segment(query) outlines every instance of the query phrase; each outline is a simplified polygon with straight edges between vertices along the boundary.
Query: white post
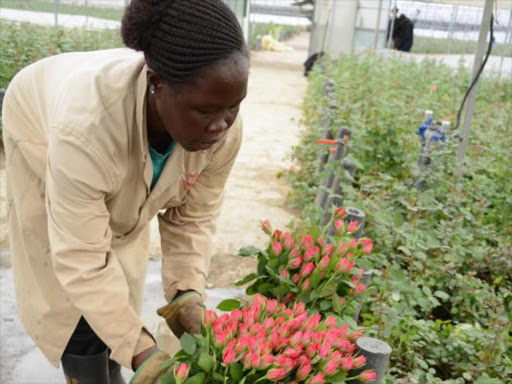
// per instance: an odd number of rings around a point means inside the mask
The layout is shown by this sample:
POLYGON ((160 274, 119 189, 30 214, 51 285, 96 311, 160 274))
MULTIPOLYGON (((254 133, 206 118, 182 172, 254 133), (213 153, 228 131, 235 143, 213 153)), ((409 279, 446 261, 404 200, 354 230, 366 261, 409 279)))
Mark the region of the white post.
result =
POLYGON ((375 33, 374 42, 374 50, 377 50, 379 37, 380 30, 380 26, 381 14, 382 10, 383 0, 379 0, 378 10, 377 17, 375 33))
POLYGON ((393 31, 395 20, 395 11, 397 7, 397 0, 394 1, 394 5, 392 8, 392 18, 390 26, 389 34, 389 38, 387 44, 387 48, 390 49, 391 47, 391 43, 393 40, 393 31))
MULTIPOLYGON (((460 177, 462 174, 464 159, 468 144, 472 117, 474 110, 476 97, 478 86, 478 81, 477 81, 468 96, 467 103, 464 115, 464 120, 463 124, 461 141, 457 155, 457 162, 454 174, 456 178, 460 177)), ((481 66, 488 42, 487 41, 487 36, 489 32, 494 0, 486 0, 479 33, 479 39, 474 59, 472 81, 474 80, 481 66)))
POLYGON ((59 0, 54 0, 54 13, 55 27, 58 27, 58 16, 59 0))
MULTIPOLYGON (((511 40, 512 20, 512 10, 511 8, 509 17, 509 21, 506 34, 504 41, 505 48, 507 45, 511 45, 511 40)), ((500 60, 499 72, 499 76, 501 77, 503 65, 504 58, 506 54, 506 50, 504 50, 500 60)))

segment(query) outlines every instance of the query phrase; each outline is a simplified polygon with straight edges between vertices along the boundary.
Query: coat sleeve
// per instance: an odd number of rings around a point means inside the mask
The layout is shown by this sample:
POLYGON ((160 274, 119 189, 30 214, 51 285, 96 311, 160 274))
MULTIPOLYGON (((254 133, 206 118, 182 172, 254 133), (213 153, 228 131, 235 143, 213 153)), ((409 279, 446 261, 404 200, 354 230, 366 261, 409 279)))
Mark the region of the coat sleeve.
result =
POLYGON ((242 135, 242 126, 240 118, 235 122, 229 135, 212 156, 209 164, 201 173, 189 191, 185 202, 178 207, 167 209, 164 213, 159 215, 159 226, 161 237, 163 258, 162 275, 165 297, 168 301, 172 300, 178 290, 193 289, 200 293, 202 297, 206 300, 205 284, 212 252, 212 239, 215 232, 215 222, 220 213, 225 185, 241 145, 242 135))
POLYGON ((120 265, 111 247, 112 232, 109 225, 110 216, 105 204, 105 196, 114 189, 114 183, 107 166, 85 139, 69 132, 57 134, 49 139, 48 158, 46 177, 47 186, 46 197, 49 236, 52 260, 56 277, 73 304, 82 314, 95 332, 112 351, 111 357, 124 366, 131 368, 131 362, 134 354, 154 344, 154 340, 144 328, 141 320, 129 304, 129 289, 120 265))

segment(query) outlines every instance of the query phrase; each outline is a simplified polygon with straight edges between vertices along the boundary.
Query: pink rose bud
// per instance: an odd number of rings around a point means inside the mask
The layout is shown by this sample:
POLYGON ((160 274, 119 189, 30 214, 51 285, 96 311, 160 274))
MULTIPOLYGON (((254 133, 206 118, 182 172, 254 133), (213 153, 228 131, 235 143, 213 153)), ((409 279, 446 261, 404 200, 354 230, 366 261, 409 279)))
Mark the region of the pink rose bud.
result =
POLYGON ((292 281, 296 284, 298 284, 302 277, 300 273, 296 274, 292 279, 292 281))
POLYGON ((282 353, 288 357, 292 359, 296 359, 298 358, 300 354, 299 351, 293 348, 288 348, 282 353))
POLYGON ((282 248, 282 244, 279 242, 273 242, 272 244, 272 248, 271 250, 273 255, 278 256, 281 254, 282 248))
POLYGON ((267 314, 269 315, 273 314, 276 309, 278 305, 278 302, 275 300, 269 300, 267 303, 267 314))
POLYGON ((345 303, 345 298, 341 297, 340 296, 339 301, 341 306, 343 306, 345 303))
POLYGON ((353 368, 358 368, 362 366, 366 363, 366 359, 365 356, 361 355, 355 358, 354 357, 353 364, 353 368))
POLYGON ((315 269, 315 265, 313 262, 309 262, 302 267, 301 272, 302 276, 305 277, 309 276, 314 270, 315 269))
POLYGON ((189 368, 188 364, 184 363, 181 363, 174 372, 176 380, 180 383, 186 379, 188 375, 189 369, 189 368))
POLYGON ((353 268, 354 264, 354 262, 349 260, 346 258, 342 258, 339 262, 337 268, 337 270, 343 273, 348 273, 353 268))
POLYGON ((272 235, 272 239, 275 241, 280 241, 282 236, 282 232, 281 231, 276 229, 272 235))
POLYGON ((330 353, 332 345, 330 342, 324 342, 320 347, 319 353, 321 357, 326 358, 330 355, 330 353))
POLYGON ((274 356, 269 354, 264 354, 261 358, 260 367, 263 368, 268 368, 274 361, 274 356))
POLYGON ((325 256, 321 259, 320 263, 320 267, 322 271, 326 270, 329 264, 330 260, 331 259, 327 256, 325 256))
POLYGON ((437 90, 437 85, 433 84, 434 85, 431 85, 430 91, 433 92, 437 90))
POLYGON ((329 316, 325 321, 326 326, 330 328, 335 327, 336 325, 337 320, 336 319, 334 316, 329 316))
POLYGON ((337 364, 333 361, 332 360, 328 362, 323 371, 325 374, 329 376, 332 375, 337 372, 337 364))
POLYGON ((351 370, 353 366, 353 358, 352 356, 348 356, 344 358, 343 358, 340 365, 347 371, 351 370))
POLYGON ((316 246, 308 249, 305 253, 304 257, 305 261, 309 261, 315 258, 320 254, 320 249, 316 246))
POLYGON ((371 253, 373 249, 374 245, 373 244, 370 244, 363 246, 362 250, 363 254, 367 254, 366 255, 371 253))
POLYGON ((342 220, 341 219, 337 219, 334 224, 335 230, 336 233, 342 235, 344 232, 344 224, 342 220))
POLYGON ((234 362, 234 361, 236 357, 234 349, 230 347, 228 347, 224 352, 223 357, 223 361, 225 365, 229 365, 234 362))
POLYGON ((359 225, 360 224, 356 221, 351 221, 349 225, 348 226, 347 230, 349 233, 353 233, 356 232, 357 229, 359 225))
POLYGON ((256 368, 260 367, 261 361, 260 355, 256 353, 252 353, 250 359, 250 365, 252 368, 256 368))
POLYGON ((353 238, 350 241, 350 246, 351 248, 355 248, 357 244, 357 239, 353 238))
POLYGON ((295 172, 296 170, 296 166, 297 165, 293 164, 290 166, 290 170, 291 172, 295 172))
POLYGON ((285 377, 287 373, 286 372, 284 369, 280 368, 275 368, 277 369, 271 369, 267 374, 268 379, 272 381, 277 381, 285 377))
POLYGON ((336 253, 337 255, 341 255, 345 254, 345 253, 348 249, 349 248, 349 244, 347 243, 342 243, 342 245, 337 249, 336 253))
POLYGON ((318 374, 312 378, 310 382, 312 384, 324 384, 325 382, 325 376, 322 374, 318 374))
POLYGON ((293 257, 295 258, 290 259, 289 263, 289 267, 294 269, 299 267, 302 265, 303 261, 303 259, 299 256, 293 257))
POLYGON ((322 254, 322 255, 327 256, 331 256, 333 254, 334 250, 334 244, 329 244, 325 246, 323 251, 322 254))
POLYGON ((341 208, 336 209, 333 214, 336 219, 342 219, 346 214, 345 208, 343 207, 339 207, 341 208))
POLYGON ((214 311, 210 310, 206 310, 204 314, 204 324, 208 326, 213 326, 214 323, 218 316, 217 315, 214 311))
POLYGON ((368 371, 363 371, 359 376, 359 380, 363 382, 370 382, 375 380, 377 376, 375 372, 367 370, 368 371))
POLYGON ((285 269, 281 271, 281 276, 286 277, 284 278, 288 278, 290 277, 289 272, 287 269, 285 269))
POLYGON ((318 238, 317 241, 318 244, 323 247, 325 243, 325 239, 323 238, 318 238))
POLYGON ((303 335, 302 331, 297 331, 290 339, 290 345, 293 347, 297 347, 300 343, 303 335))
POLYGON ((307 377, 310 372, 311 372, 312 368, 313 367, 309 364, 305 364, 305 365, 300 366, 296 374, 296 378, 300 381, 304 381, 307 377))
POLYGON ((356 286, 356 290, 355 292, 356 294, 360 294, 365 291, 366 287, 364 284, 359 284, 356 286))
POLYGON ((309 277, 305 279, 302 284, 302 288, 304 291, 308 291, 311 287, 311 285, 310 278, 309 277))
POLYGON ((268 235, 271 235, 273 230, 268 220, 266 220, 262 222, 261 227, 264 232, 268 235))
POLYGON ((312 247, 313 245, 313 236, 307 235, 302 237, 301 245, 302 249, 308 249, 312 247))

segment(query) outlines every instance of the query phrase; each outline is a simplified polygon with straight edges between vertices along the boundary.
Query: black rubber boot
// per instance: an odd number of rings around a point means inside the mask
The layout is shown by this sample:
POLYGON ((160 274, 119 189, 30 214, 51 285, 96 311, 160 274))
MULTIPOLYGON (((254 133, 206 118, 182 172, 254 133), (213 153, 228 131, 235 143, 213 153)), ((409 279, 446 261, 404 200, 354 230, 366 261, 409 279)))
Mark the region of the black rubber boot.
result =
POLYGON ((122 376, 121 371, 121 367, 118 363, 114 361, 109 359, 108 361, 109 373, 110 380, 109 383, 112 384, 126 384, 126 382, 122 376))
POLYGON ((67 384, 109 384, 108 355, 107 349, 105 351, 97 355, 85 356, 66 354, 62 355, 62 364, 67 384))

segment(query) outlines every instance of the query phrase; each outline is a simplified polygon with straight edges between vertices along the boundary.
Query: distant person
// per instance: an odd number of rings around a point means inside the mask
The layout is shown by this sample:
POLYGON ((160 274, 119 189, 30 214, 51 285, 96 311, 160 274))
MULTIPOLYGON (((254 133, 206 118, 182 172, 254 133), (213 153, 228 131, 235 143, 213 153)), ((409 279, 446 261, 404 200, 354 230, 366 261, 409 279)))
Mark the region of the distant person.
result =
POLYGON ((414 24, 406 15, 402 14, 398 16, 399 12, 398 8, 393 8, 393 14, 392 19, 389 20, 388 25, 386 41, 389 41, 391 26, 393 26, 392 35, 392 41, 393 43, 391 48, 401 51, 410 52, 413 44, 414 24))
POLYGON ((304 64, 305 71, 304 72, 304 76, 308 77, 309 73, 313 68, 313 67, 318 59, 319 60, 324 54, 324 52, 318 52, 320 53, 316 53, 309 57, 304 64))

